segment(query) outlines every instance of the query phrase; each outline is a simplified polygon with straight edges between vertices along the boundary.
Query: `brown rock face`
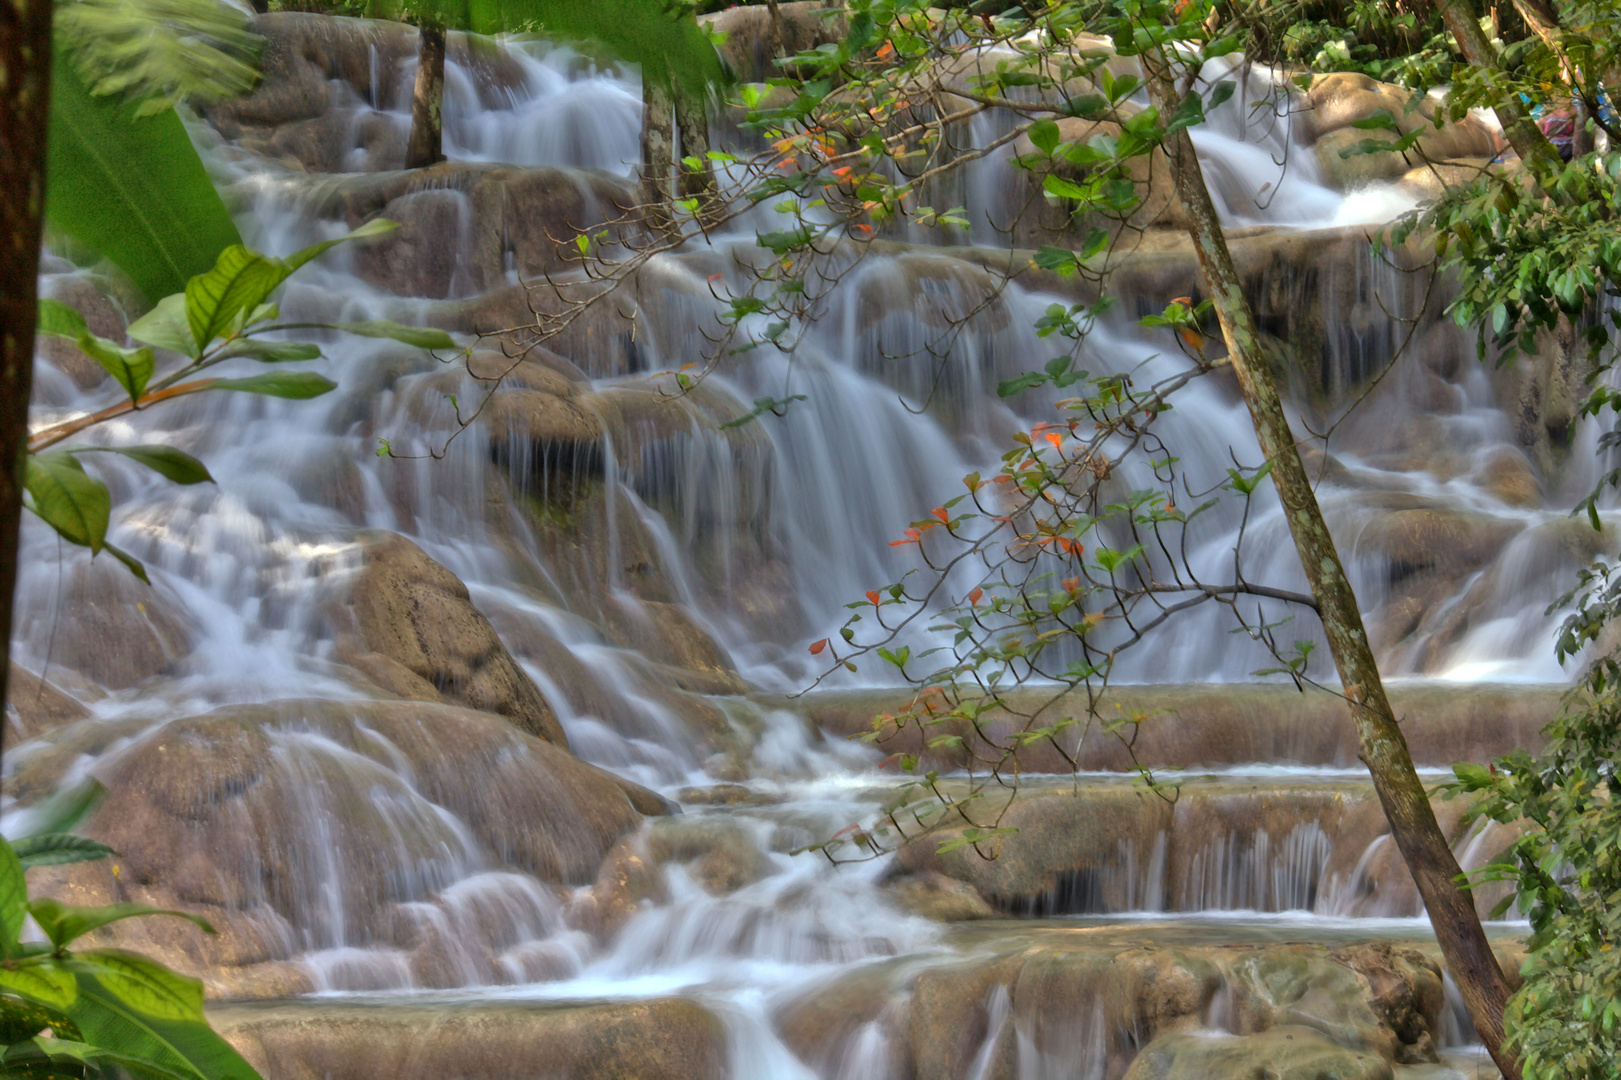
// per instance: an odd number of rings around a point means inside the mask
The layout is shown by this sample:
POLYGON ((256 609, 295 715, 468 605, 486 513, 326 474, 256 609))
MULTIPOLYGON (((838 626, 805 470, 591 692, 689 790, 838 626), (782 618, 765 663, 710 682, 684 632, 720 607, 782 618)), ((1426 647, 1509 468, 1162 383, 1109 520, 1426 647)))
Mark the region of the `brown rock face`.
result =
POLYGON ((774 26, 769 8, 763 5, 737 6, 703 17, 701 23, 712 31, 728 34, 720 52, 741 81, 761 81, 778 76, 780 71, 773 61, 777 56, 792 56, 826 43, 836 43, 843 40, 846 22, 841 5, 813 0, 786 0, 777 5, 779 20, 774 26))
POLYGON ((940 922, 952 922, 988 918, 996 914, 972 885, 948 877, 936 871, 899 877, 886 885, 885 890, 892 902, 907 912, 940 922))
MULTIPOLYGON (((42 295, 72 307, 84 317, 92 333, 122 345, 125 341, 126 319, 117 304, 82 275, 55 275, 42 282, 42 295)), ((51 336, 37 338, 36 348, 41 356, 68 376, 79 390, 93 389, 106 381, 109 375, 100 364, 86 355, 72 342, 65 338, 51 336)))
POLYGON ((113 559, 104 556, 80 561, 66 572, 60 606, 40 611, 35 619, 19 618, 18 633, 35 641, 54 640, 52 663, 72 670, 109 689, 126 689, 154 676, 171 674, 192 648, 192 631, 178 606, 165 591, 142 584, 113 559))
POLYGON ((1287 1026, 1248 1036, 1168 1035, 1146 1046, 1125 1075, 1125 1080, 1251 1080, 1263 1076, 1270 1080, 1322 1080, 1325 1076, 1343 1080, 1392 1080, 1392 1066, 1376 1054, 1339 1045, 1310 1028, 1287 1026))
POLYGON ((12 661, 9 665, 6 710, 6 744, 13 744, 88 716, 89 712, 82 703, 53 684, 12 661))
POLYGON ((513 1080, 538 1075, 561 1080, 720 1080, 727 1075, 726 1047, 720 1021, 695 1002, 679 999, 658 999, 640 1002, 585 1005, 526 1005, 431 1008, 383 1006, 282 1005, 272 1008, 238 1006, 210 1010, 211 1023, 269 1080, 359 1080, 458 1077, 468 1080, 513 1080))
POLYGON ((488 620, 473 606, 465 584, 408 540, 395 534, 379 534, 366 545, 364 568, 355 583, 346 605, 359 646, 348 651, 355 664, 386 690, 411 700, 440 700, 505 716, 521 729, 566 749, 568 742, 559 722, 534 683, 513 660, 488 620))
MULTIPOLYGON (((281 158, 309 172, 398 169, 403 166, 406 133, 384 118, 370 115, 366 124, 354 123, 363 106, 387 106, 399 98, 401 62, 417 53, 417 31, 401 23, 298 12, 279 12, 257 16, 254 27, 266 40, 259 66, 264 80, 251 95, 210 105, 204 113, 221 134, 262 155, 281 158)), ((449 60, 477 71, 476 83, 487 107, 496 106, 502 94, 523 83, 522 66, 507 52, 487 47, 489 40, 454 32, 446 37, 449 60)))
POLYGON ((1449 167, 1452 163, 1492 158, 1497 152, 1496 138, 1485 125, 1470 117, 1435 128, 1435 104, 1427 99, 1411 112, 1407 107, 1410 91, 1354 73, 1338 73, 1317 77, 1307 93, 1307 111, 1301 114, 1316 130, 1315 154, 1329 184, 1345 191, 1374 181, 1399 179, 1427 161, 1449 167), (1352 125, 1381 111, 1389 113, 1401 134, 1422 130, 1417 146, 1406 153, 1384 152, 1343 154, 1365 142, 1392 143, 1399 135, 1388 130, 1355 129, 1352 125))
MULTIPOLYGON (((35 890, 82 904, 134 900, 201 911, 225 932, 211 938, 176 920, 135 920, 111 928, 109 940, 153 950, 185 970, 205 975, 216 994, 286 984, 256 965, 289 961, 306 949, 335 943, 430 952, 448 942, 423 938, 420 908, 443 902, 439 892, 483 867, 511 868, 555 886, 590 883, 613 846, 642 821, 616 778, 492 715, 442 705, 374 702, 297 701, 234 707, 165 725, 96 769, 109 792, 83 829, 121 853, 116 860, 35 871, 35 890)), ((473 900, 449 908, 455 944, 472 944, 485 981, 501 981, 495 954, 516 943, 473 900)), ((497 874, 493 888, 533 888, 497 874)))

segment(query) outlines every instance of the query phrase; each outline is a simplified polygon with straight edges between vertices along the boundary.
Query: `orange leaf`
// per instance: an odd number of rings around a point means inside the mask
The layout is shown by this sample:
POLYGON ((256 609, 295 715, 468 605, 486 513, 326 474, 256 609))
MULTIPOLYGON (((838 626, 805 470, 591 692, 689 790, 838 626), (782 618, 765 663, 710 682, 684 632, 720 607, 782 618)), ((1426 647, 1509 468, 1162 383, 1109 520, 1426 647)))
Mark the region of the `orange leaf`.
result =
POLYGON ((876 54, 878 59, 884 59, 894 54, 895 50, 891 41, 885 41, 876 54))
POLYGON ((909 528, 905 530, 905 539, 890 542, 888 546, 901 546, 913 543, 918 543, 921 535, 918 529, 914 528, 909 528))
POLYGON ((824 638, 814 643, 809 646, 809 652, 813 655, 818 655, 824 651, 829 643, 829 638, 824 638))
POLYGON ((881 605, 881 598, 878 590, 870 590, 865 593, 867 599, 876 607, 881 605))
POLYGON ((1202 351, 1204 343, 1204 337, 1198 332, 1190 328, 1182 328, 1179 332, 1182 339, 1190 348, 1196 352, 1202 351))
POLYGON ((1055 433, 1048 433, 1045 437, 1055 448, 1061 451, 1062 437, 1055 433))
POLYGON ((853 227, 861 231, 865 234, 871 235, 874 231, 872 226, 870 224, 862 223, 858 223, 853 227))
POLYGON ((971 605, 977 605, 983 595, 983 588, 976 587, 969 593, 969 600, 971 605))
POLYGON ((1061 583, 1063 588, 1068 592, 1072 593, 1079 590, 1081 583, 1080 577, 1072 577, 1063 580, 1061 583))
POLYGON ((937 507, 930 513, 941 521, 949 524, 950 521, 948 511, 943 507, 937 507))

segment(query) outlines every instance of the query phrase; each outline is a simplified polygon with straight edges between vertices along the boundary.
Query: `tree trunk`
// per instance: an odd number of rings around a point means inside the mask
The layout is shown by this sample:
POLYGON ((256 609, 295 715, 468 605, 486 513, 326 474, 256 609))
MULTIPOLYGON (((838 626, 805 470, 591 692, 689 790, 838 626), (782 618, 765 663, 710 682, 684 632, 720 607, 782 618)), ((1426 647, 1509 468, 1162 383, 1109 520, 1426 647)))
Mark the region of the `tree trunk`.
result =
MULTIPOLYGON (((1393 717, 1350 583, 1325 523, 1289 425, 1269 365, 1261 349, 1258 329, 1187 132, 1180 129, 1166 140, 1176 188, 1185 209, 1204 284, 1215 308, 1232 363, 1303 565, 1359 736, 1361 757, 1369 770, 1396 842, 1417 883, 1448 968, 1457 983, 1479 1034, 1505 1078, 1519 1080, 1518 1062, 1503 1047, 1503 1008, 1511 989, 1488 942, 1470 896, 1455 883, 1460 871, 1414 767, 1402 730, 1393 717)), ((1173 116, 1180 100, 1160 55, 1144 54, 1150 97, 1162 117, 1173 116)))
POLYGON ((414 88, 411 126, 406 152, 405 167, 409 169, 421 168, 445 160, 442 151, 442 109, 445 50, 445 28, 441 25, 425 23, 419 29, 419 59, 414 88))
MULTIPOLYGON (((1516 94, 1503 94, 1494 111, 1506 137, 1539 185, 1558 173, 1564 165, 1557 150, 1544 135, 1516 94)), ((1456 39, 1459 49, 1472 66, 1492 72, 1500 68, 1496 51, 1482 29, 1470 0, 1434 0, 1446 26, 1456 39)))
POLYGON ((671 208, 675 190, 672 183, 672 172, 674 164, 674 108, 670 88, 649 80, 643 80, 644 112, 641 136, 642 170, 640 185, 640 198, 644 215, 651 229, 668 234, 674 226, 671 208))
POLYGON ((696 99, 690 92, 677 87, 674 94, 675 120, 680 140, 680 178, 679 191, 682 199, 698 199, 700 214, 707 215, 713 210, 716 188, 713 165, 707 156, 709 149, 709 121, 707 109, 702 99, 696 99), (694 169, 687 161, 696 158, 700 164, 694 169))
MULTIPOLYGON (((0 704, 6 700, 13 596, 17 576, 19 531, 37 312, 38 266, 46 192, 46 138, 49 116, 52 4, 43 0, 0 0, 0 193, 0 300, 0 704)), ((0 742, 3 746, 5 722, 0 715, 0 742)))

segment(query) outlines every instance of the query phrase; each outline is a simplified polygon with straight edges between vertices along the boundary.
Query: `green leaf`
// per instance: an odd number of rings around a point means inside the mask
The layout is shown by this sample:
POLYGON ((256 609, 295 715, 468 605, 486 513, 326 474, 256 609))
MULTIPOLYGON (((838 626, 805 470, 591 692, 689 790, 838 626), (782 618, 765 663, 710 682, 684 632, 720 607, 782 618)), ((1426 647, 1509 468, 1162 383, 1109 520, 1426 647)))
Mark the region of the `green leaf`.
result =
POLYGON ((266 341, 261 339, 244 337, 235 339, 218 352, 220 359, 243 357, 267 363, 296 362, 322 358, 321 348, 313 344, 294 342, 266 341))
POLYGON ((53 52, 46 209, 50 224, 118 265, 150 300, 182 291, 189 277, 208 270, 221 248, 241 242, 235 225, 207 175, 178 116, 170 109, 152 117, 138 117, 136 107, 114 97, 93 97, 71 63, 64 62, 60 48, 53 52))
POLYGON ((200 353, 217 337, 225 336, 237 323, 238 317, 258 307, 293 271, 279 260, 271 259, 238 244, 227 248, 220 253, 212 269, 191 279, 185 287, 185 311, 195 347, 200 353))
POLYGON ((60 790, 43 801, 27 809, 20 825, 25 831, 16 843, 33 838, 65 833, 78 826, 101 801, 106 793, 105 787, 96 779, 87 779, 81 783, 60 790))
POLYGON ((215 100, 248 94, 259 82, 257 58, 264 41, 252 32, 250 19, 243 10, 217 0, 78 0, 60 5, 53 22, 81 72, 94 81, 94 94, 117 95, 138 102, 147 114, 165 109, 183 100, 215 100))
POLYGON ((117 854, 111 848, 97 841, 70 833, 52 833, 19 839, 12 845, 19 860, 25 870, 36 866, 57 865, 83 861, 92 861, 117 854))
POLYGON ((59 301, 40 297, 38 304, 38 312, 36 332, 40 334, 59 336, 76 339, 82 334, 88 333, 88 327, 83 317, 76 309, 59 301))
POLYGON ((0 837, 0 951, 7 958, 17 955, 18 939, 22 929, 27 911, 27 893, 23 867, 11 844, 0 837))
POLYGON ((111 543, 105 543, 103 549, 124 565, 134 576, 147 585, 152 584, 143 563, 122 549, 111 543))
POLYGON ((428 349, 455 349, 456 344, 453 338, 443 330, 427 327, 409 327, 387 320, 371 320, 359 322, 337 324, 336 328, 352 334, 369 337, 390 339, 412 346, 428 349))
POLYGON ((1046 193, 1055 197, 1066 198, 1083 201, 1089 198, 1088 193, 1072 182, 1055 174, 1047 174, 1043 179, 1043 188, 1046 193))
MULTIPOLYGON (((202 1020, 204 995, 200 980, 181 975, 146 957, 121 949, 97 949, 75 954, 72 961, 79 970, 94 977, 102 986, 132 1008, 151 1017, 166 1020, 202 1020)), ((143 905, 117 905, 121 907, 143 907, 143 905)), ((133 912, 140 915, 153 912, 133 912)))
POLYGON ((316 397, 335 389, 337 384, 321 375, 311 372, 277 372, 237 379, 219 379, 210 384, 210 389, 233 390, 291 399, 306 399, 316 397))
POLYGON ((1033 145, 1043 153, 1050 156, 1060 140, 1060 133, 1057 123, 1051 119, 1041 119, 1032 124, 1028 130, 1027 135, 1033 145))
POLYGON ((128 349, 86 331, 77 338, 79 349, 99 364, 122 386, 133 402, 139 399, 155 371, 155 357, 150 347, 128 349))
POLYGON ((172 1020, 146 1014, 88 972, 78 972, 79 995, 65 1013, 79 1028, 86 1042, 99 1046, 117 1047, 124 1060, 140 1063, 138 1073, 191 1080, 262 1080, 255 1070, 201 1020, 172 1020))
POLYGON ((85 473, 82 466, 72 454, 60 450, 28 455, 25 471, 25 487, 32 500, 31 509, 66 540, 98 552, 104 543, 110 515, 110 497, 105 485, 85 473))
POLYGON ((177 484, 188 485, 204 482, 214 482, 206 467, 199 460, 173 447, 159 444, 144 444, 127 447, 107 447, 85 448, 73 451, 73 453, 114 453, 134 460, 177 484))
POLYGON ((178 910, 162 909, 139 903, 121 903, 98 907, 81 907, 63 904, 51 898, 40 898, 29 903, 28 911, 54 945, 62 947, 82 936, 108 924, 130 918, 154 915, 165 915, 183 918, 193 922, 209 934, 214 932, 210 924, 199 916, 178 910))
POLYGON ((212 269, 189 280, 185 287, 185 312, 195 345, 200 351, 216 338, 235 333, 294 271, 338 244, 378 236, 399 227, 394 222, 378 217, 342 237, 313 244, 283 259, 266 256, 237 243, 221 251, 212 269))
POLYGON ((184 293, 175 293, 164 298, 150 311, 129 325, 126 332, 131 339, 191 357, 195 359, 200 353, 192 334, 186 315, 186 301, 184 293))
POLYGON ((312 244, 277 262, 287 266, 289 274, 337 245, 357 240, 374 238, 391 232, 400 227, 398 223, 385 218, 374 218, 341 237, 312 244))
POLYGON ((1049 380, 1045 374, 1034 372, 1029 372, 1011 379, 1003 381, 998 384, 997 392, 1000 397, 1006 398, 1030 388, 1044 384, 1049 380))
POLYGON ((47 957, 37 961, 12 967, 0 967, 0 987, 60 1011, 71 1005, 77 996, 76 980, 73 974, 51 962, 47 957))

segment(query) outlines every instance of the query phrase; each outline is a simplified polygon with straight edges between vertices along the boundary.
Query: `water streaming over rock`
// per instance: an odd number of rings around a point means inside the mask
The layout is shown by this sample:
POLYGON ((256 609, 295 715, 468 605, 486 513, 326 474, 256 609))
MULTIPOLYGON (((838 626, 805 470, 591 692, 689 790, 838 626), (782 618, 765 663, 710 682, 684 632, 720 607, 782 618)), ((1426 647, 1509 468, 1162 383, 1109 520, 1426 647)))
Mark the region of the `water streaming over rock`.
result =
MULTIPOLYGON (((96 429, 95 443, 168 442, 205 458, 218 484, 178 490, 128 465, 96 463, 115 494, 112 540, 147 562, 150 590, 27 525, 15 654, 84 702, 86 715, 7 752, 9 796, 18 806, 86 773, 108 780, 136 883, 85 872, 63 882, 91 897, 127 889, 242 916, 212 953, 168 938, 155 944, 208 970, 217 995, 440 990, 485 1001, 691 997, 720 1018, 731 1076, 881 1080, 938 1059, 976 1078, 1117 1077, 1138 1015, 1096 975, 1132 936, 1045 955, 1019 929, 1123 925, 1206 950, 1175 969, 1191 986, 1178 1006, 1208 1028, 1249 1033, 1279 1020, 1256 1003, 1265 942, 1424 938, 1418 903, 1364 780, 1327 757, 1217 769, 1169 808, 1107 774, 1042 788, 1002 857, 975 870, 932 855, 838 867, 799 850, 877 812, 892 792, 875 768, 883 754, 819 727, 793 693, 819 672, 805 646, 841 622, 845 603, 912 565, 886 542, 996 458, 1010 433, 1048 415, 1055 394, 999 399, 995 387, 1050 352, 1033 325, 1059 296, 1012 283, 976 310, 994 281, 986 257, 914 243, 873 254, 843 279, 793 350, 727 366, 693 397, 668 401, 649 374, 698 360, 718 322, 712 284, 743 284, 751 231, 652 262, 630 291, 524 363, 478 424, 450 439, 480 383, 416 351, 362 339, 322 340, 339 392, 299 404, 232 395, 197 398, 96 429), (398 587, 423 618, 403 647, 376 629, 380 535, 409 538, 398 587), (684 804, 686 813, 640 825, 617 786, 492 714, 540 734, 554 721, 577 757, 684 804), (1087 916, 974 937, 922 917, 916 897, 1026 917, 1087 916), (744 428, 721 426, 757 396, 806 399, 744 428), (417 663, 440 639, 455 661, 417 663)), ((1325 428, 1366 392, 1319 458, 1323 500, 1390 675, 1558 682, 1544 606, 1600 543, 1565 516, 1597 472, 1591 434, 1576 425, 1568 366, 1559 357, 1494 373, 1410 272, 1371 256, 1358 222, 1387 220, 1417 198, 1395 183, 1341 192, 1321 172, 1298 114, 1254 104, 1279 88, 1235 66, 1243 91, 1195 138, 1222 211, 1236 238, 1268 335, 1300 346, 1287 376, 1300 423, 1325 428)), ((269 74, 309 86, 324 103, 307 117, 220 111, 192 131, 255 247, 283 254, 379 212, 408 224, 391 249, 342 250, 299 273, 281 306, 298 320, 389 318, 469 329, 527 322, 520 280, 550 268, 545 231, 607 218, 636 161, 642 100, 634 75, 544 43, 452 47, 446 78, 445 149, 452 161, 424 181, 392 173, 405 138, 414 52, 408 32, 280 16, 269 74)), ((1123 683, 1245 682, 1267 656, 1212 609, 1176 623, 1123 662, 1123 683)), ((1246 411, 1231 387, 1210 379, 1183 392, 1164 426, 1198 490, 1257 454, 1246 411)), ((1188 287, 1186 259, 1122 273, 1124 301, 1087 344, 1088 369, 1160 378, 1181 361, 1133 323, 1188 287)), ((974 243, 1004 246, 1018 178, 992 160, 960 181, 974 243)), ((114 387, 43 355, 34 409, 38 423, 114 400, 114 387)), ((1249 578, 1303 587, 1281 518, 1259 501, 1246 527, 1249 578)), ((1231 559, 1240 519, 1218 509, 1191 536, 1193 565, 1213 573, 1231 559)), ((47 295, 97 297, 94 276, 52 257, 41 280, 47 295)), ((1502 849, 1504 836, 1451 824, 1466 868, 1502 849)), ((629 797, 645 813, 661 797, 634 787, 629 797)))

